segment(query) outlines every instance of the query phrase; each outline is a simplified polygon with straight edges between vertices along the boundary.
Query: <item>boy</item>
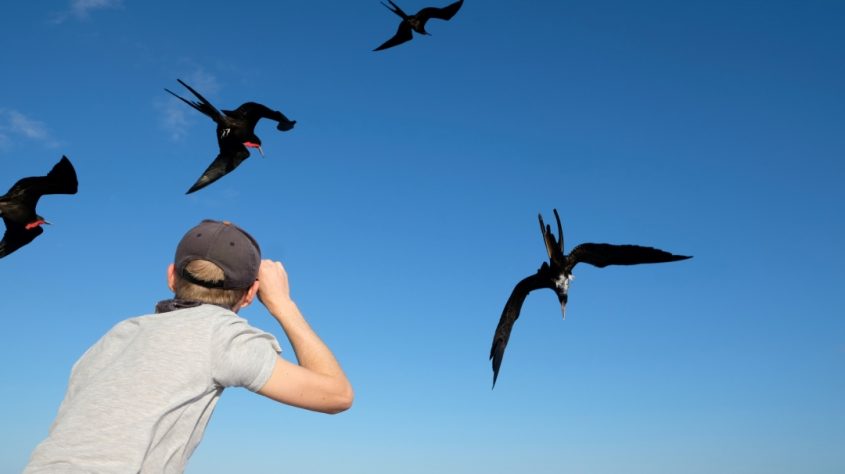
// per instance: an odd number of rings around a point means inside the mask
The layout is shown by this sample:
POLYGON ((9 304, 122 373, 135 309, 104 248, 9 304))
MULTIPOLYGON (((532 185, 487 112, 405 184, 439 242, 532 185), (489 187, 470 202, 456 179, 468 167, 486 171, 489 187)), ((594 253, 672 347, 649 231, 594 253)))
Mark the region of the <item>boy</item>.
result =
POLYGON ((247 233, 231 223, 206 220, 187 232, 177 247, 174 263, 167 268, 168 283, 176 298, 157 303, 155 314, 136 317, 120 322, 87 351, 73 367, 66 395, 48 436, 33 452, 25 473, 55 472, 180 473, 200 440, 223 388, 238 385, 285 404, 332 414, 349 409, 353 399, 352 387, 328 347, 315 334, 290 298, 287 276, 281 263, 261 259, 258 243, 247 233), (251 303, 256 296, 283 328, 297 356, 299 366, 279 357, 280 348, 274 336, 251 326, 235 312, 251 303))

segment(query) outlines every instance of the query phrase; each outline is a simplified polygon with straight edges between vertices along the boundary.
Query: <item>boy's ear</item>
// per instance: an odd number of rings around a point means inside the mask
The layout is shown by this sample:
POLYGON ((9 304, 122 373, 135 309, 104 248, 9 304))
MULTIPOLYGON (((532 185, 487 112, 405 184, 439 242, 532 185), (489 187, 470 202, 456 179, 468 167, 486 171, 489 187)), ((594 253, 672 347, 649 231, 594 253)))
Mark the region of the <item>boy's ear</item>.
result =
POLYGON ((240 308, 243 308, 251 304, 255 297, 258 291, 259 286, 259 282, 257 279, 253 284, 248 290, 243 299, 240 305, 240 308))
POLYGON ((167 271, 167 275, 168 287, 172 290, 170 291, 175 291, 175 265, 172 263, 168 265, 167 271))

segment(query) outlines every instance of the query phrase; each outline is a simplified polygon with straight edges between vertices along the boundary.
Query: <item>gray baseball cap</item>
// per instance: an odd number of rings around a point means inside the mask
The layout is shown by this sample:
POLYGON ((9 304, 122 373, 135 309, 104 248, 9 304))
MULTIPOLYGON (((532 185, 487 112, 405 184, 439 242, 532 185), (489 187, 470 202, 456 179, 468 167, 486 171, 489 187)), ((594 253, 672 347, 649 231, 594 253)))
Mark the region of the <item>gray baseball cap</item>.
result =
POLYGON ((253 237, 241 228, 227 221, 203 220, 200 224, 189 230, 178 244, 174 261, 176 273, 188 281, 207 288, 240 289, 248 288, 256 281, 261 260, 260 247, 253 237), (224 280, 211 282, 200 280, 186 271, 186 266, 193 260, 206 260, 215 264, 223 270, 224 280))

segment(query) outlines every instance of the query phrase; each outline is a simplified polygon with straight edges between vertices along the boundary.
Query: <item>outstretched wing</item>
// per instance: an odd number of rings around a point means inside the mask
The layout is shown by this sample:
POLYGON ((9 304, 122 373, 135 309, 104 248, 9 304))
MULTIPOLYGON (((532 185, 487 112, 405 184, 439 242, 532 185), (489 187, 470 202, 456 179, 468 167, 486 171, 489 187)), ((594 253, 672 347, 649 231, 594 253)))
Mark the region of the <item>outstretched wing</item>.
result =
POLYGON ((531 291, 542 288, 551 288, 547 276, 543 275, 543 270, 549 267, 544 263, 540 270, 535 274, 525 278, 517 283, 506 303, 494 334, 494 336, 489 357, 492 362, 492 368, 494 373, 493 386, 494 388, 497 379, 499 370, 503 357, 514 323, 518 319, 521 309, 526 297, 531 291))
POLYGON ((411 40, 413 37, 412 28, 410 24, 403 20, 399 26, 396 34, 391 38, 375 49, 373 51, 378 51, 390 48, 411 40))
POLYGON ((430 19, 433 18, 444 20, 449 20, 456 14, 463 4, 463 0, 460 0, 445 7, 440 8, 432 7, 425 8, 421 10, 415 15, 418 20, 424 24, 430 19))
POLYGON ((214 107, 210 102, 195 90, 180 79, 176 80, 185 87, 200 100, 198 101, 194 101, 186 99, 165 88, 165 90, 171 94, 197 110, 213 119, 214 121, 219 123, 222 118, 221 112, 214 107))
POLYGON ((633 245, 617 245, 602 243, 584 243, 575 247, 569 255, 568 262, 568 271, 578 263, 583 262, 600 268, 610 265, 629 265, 671 262, 691 258, 690 256, 676 255, 656 248, 633 245))
POLYGON ((14 184, 5 197, 8 201, 16 201, 29 208, 34 209, 40 197, 46 194, 76 194, 78 190, 78 182, 75 169, 67 157, 63 156, 60 161, 56 164, 46 176, 34 177, 29 177, 21 179, 14 184))
POLYGON ((39 226, 28 229, 4 218, 7 229, 0 244, 0 258, 7 256, 23 246, 29 243, 42 233, 43 229, 39 226))
POLYGON ((287 131, 293 128, 296 121, 289 120, 284 114, 279 111, 275 111, 259 103, 253 102, 248 102, 243 104, 233 111, 226 110, 222 111, 227 115, 242 120, 248 127, 252 131, 259 120, 263 118, 278 121, 277 129, 281 131, 287 131))
POLYGON ((243 161, 249 157, 249 151, 242 145, 238 144, 236 145, 230 145, 221 149, 221 151, 201 176, 187 192, 186 194, 190 194, 209 185, 218 180, 239 166, 243 161))

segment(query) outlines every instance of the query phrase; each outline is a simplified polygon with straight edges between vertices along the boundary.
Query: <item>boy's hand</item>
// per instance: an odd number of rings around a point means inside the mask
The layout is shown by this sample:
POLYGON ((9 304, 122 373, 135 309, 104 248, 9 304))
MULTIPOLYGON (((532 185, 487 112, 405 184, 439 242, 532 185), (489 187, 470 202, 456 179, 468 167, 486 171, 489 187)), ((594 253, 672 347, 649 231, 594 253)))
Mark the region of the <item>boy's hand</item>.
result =
POLYGON ((259 287, 258 294, 259 300, 272 312, 279 310, 284 306, 291 303, 289 286, 287 274, 281 262, 266 259, 261 262, 258 274, 259 287))
POLYGON ((291 405, 327 413, 337 413, 350 408, 354 398, 353 390, 343 371, 332 353, 312 329, 290 298, 287 274, 280 261, 263 260, 260 265, 258 276, 258 297, 275 319, 280 323, 294 350, 298 364, 291 363, 278 356, 271 376, 258 393, 277 401, 291 405))

